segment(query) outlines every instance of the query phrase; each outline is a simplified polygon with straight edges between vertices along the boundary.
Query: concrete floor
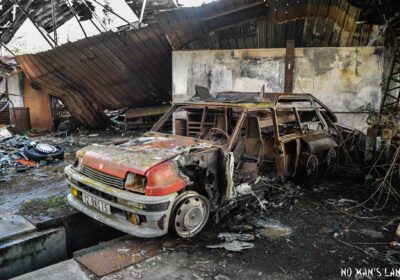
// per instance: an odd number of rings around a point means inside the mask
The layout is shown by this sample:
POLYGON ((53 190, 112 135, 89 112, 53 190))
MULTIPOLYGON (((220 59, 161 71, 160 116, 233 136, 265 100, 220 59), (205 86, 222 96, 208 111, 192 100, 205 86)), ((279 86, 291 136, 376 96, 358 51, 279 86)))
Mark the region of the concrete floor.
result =
POLYGON ((198 236, 189 241, 169 236, 148 240, 129 237, 131 245, 118 240, 111 241, 93 249, 95 254, 104 257, 105 250, 117 242, 118 254, 113 260, 117 270, 103 277, 98 277, 89 269, 79 263, 79 256, 72 260, 25 275, 18 279, 108 279, 261 279, 376 279, 377 271, 388 274, 400 266, 395 258, 387 258, 393 253, 400 252, 389 246, 389 242, 396 240, 395 233, 398 221, 399 204, 393 203, 383 210, 372 210, 372 205, 367 204, 362 207, 352 207, 367 198, 373 189, 350 180, 339 181, 325 182, 313 187, 302 187, 294 196, 291 204, 280 207, 271 207, 264 210, 257 208, 236 210, 221 224, 215 225, 211 224, 198 236), (206 246, 220 243, 216 235, 222 232, 240 232, 254 235, 254 248, 236 252, 220 249, 211 249, 206 246), (127 257, 138 246, 144 246, 144 254, 151 250, 145 247, 157 244, 158 248, 155 256, 118 270, 119 261, 127 257), (283 231, 255 225, 254 221, 257 217, 291 230, 283 231), (355 278, 356 269, 375 268, 374 277, 366 278, 355 278), (353 271, 352 277, 341 277, 341 268, 353 271))

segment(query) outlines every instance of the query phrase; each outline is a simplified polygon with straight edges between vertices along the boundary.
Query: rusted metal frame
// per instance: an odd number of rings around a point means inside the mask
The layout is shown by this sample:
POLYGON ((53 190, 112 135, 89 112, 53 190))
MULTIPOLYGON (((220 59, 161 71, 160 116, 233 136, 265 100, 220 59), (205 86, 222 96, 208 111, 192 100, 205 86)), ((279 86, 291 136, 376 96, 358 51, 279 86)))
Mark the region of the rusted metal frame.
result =
POLYGON ((271 107, 272 108, 268 108, 271 110, 273 123, 274 130, 275 136, 275 145, 277 148, 280 144, 281 143, 279 131, 279 127, 277 121, 277 110, 275 108, 271 107))
POLYGON ((259 117, 257 116, 256 115, 258 129, 258 133, 259 139, 261 143, 259 150, 258 161, 257 161, 260 168, 263 164, 264 146, 264 139, 263 139, 260 125, 259 121, 259 117))
POLYGON ((295 44, 294 40, 288 40, 286 43, 285 67, 285 72, 284 89, 284 93, 293 93, 293 71, 295 64, 295 44))
POLYGON ((277 121, 277 113, 275 108, 270 108, 272 115, 273 123, 275 138, 275 148, 277 152, 276 159, 276 168, 278 176, 284 176, 286 175, 286 171, 287 165, 285 148, 281 141, 278 124, 277 121))
POLYGON ((399 104, 399 100, 397 101, 396 101, 389 103, 386 104, 385 107, 388 107, 395 104, 399 104))
POLYGON ((75 18, 79 25, 81 29, 84 34, 85 38, 87 38, 87 35, 80 21, 79 20, 77 15, 74 9, 73 10, 73 6, 69 3, 69 0, 65 0, 65 1, 69 7, 75 18))
POLYGON ((237 140, 239 134, 244 122, 246 119, 248 112, 247 110, 243 110, 241 115, 235 126, 234 130, 232 132, 230 139, 228 143, 227 148, 231 152, 237 140))
POLYGON ((327 132, 329 131, 329 127, 325 119, 318 108, 315 108, 314 110, 320 120, 320 121, 323 126, 323 130, 327 131, 327 132))
MULTIPOLYGON (((50 46, 52 48, 54 48, 53 44, 50 42, 51 38, 50 39, 46 36, 45 35, 40 28, 31 17, 27 11, 25 9, 18 1, 19 0, 12 0, 14 3, 15 4, 21 9, 28 19, 32 22, 35 27, 46 41, 50 46)), ((53 42, 54 44, 54 41, 53 42)))
POLYGON ((225 127, 225 131, 227 134, 229 130, 228 129, 228 109, 226 106, 224 109, 224 115, 225 127))
POLYGON ((304 134, 301 126, 302 125, 301 122, 300 117, 298 111, 296 107, 293 107, 293 110, 298 124, 300 129, 301 133, 304 134))
POLYGON ((179 107, 176 105, 172 105, 170 109, 157 121, 151 129, 151 131, 157 132, 168 119, 168 118, 172 116, 173 112, 179 107))
POLYGON ((301 140, 302 139, 298 138, 296 140, 295 138, 296 144, 296 156, 294 170, 293 176, 295 176, 297 174, 298 168, 300 162, 301 152, 302 151, 301 148, 302 144, 301 146, 301 140))
POLYGON ((207 106, 213 108, 215 108, 214 107, 222 109, 225 107, 235 108, 239 108, 243 110, 245 110, 245 108, 243 104, 238 103, 234 103, 230 104, 218 102, 204 102, 190 101, 187 101, 183 102, 178 102, 174 103, 175 105, 182 106, 182 108, 204 108, 202 107, 207 106))
POLYGON ((206 119, 207 111, 207 106, 205 106, 203 110, 202 117, 200 124, 200 137, 201 139, 204 138, 205 131, 204 127, 204 123, 206 119))
POLYGON ((54 43, 56 47, 58 46, 57 29, 57 24, 56 13, 55 0, 51 0, 52 8, 52 15, 53 25, 54 39, 54 43))
MULTIPOLYGON (((392 91, 397 88, 400 88, 400 86, 390 89, 392 74, 397 63, 397 55, 395 52, 393 60, 391 64, 389 75, 383 97, 381 103, 380 114, 386 113, 385 112, 385 107, 387 107, 396 103, 398 103, 397 102, 390 104, 385 104, 387 100, 388 92, 392 91)), ((398 101, 398 98, 394 98, 397 99, 398 101)))

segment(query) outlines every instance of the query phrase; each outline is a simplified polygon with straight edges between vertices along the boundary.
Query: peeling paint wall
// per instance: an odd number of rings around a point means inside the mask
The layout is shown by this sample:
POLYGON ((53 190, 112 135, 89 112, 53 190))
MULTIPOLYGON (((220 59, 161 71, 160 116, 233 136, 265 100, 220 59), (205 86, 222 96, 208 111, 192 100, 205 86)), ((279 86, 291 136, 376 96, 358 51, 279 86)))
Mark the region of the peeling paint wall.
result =
MULTIPOLYGON (((384 47, 344 47, 340 48, 295 48, 294 93, 311 93, 337 113, 340 124, 361 129, 366 126, 367 113, 359 108, 370 104, 374 109, 379 110, 381 100, 384 65, 384 47)), ((283 92, 285 49, 249 49, 245 50, 228 50, 174 51, 173 56, 173 102, 188 100, 194 94, 196 84, 210 88, 211 93, 222 91, 259 91, 264 84, 267 92, 283 92)))

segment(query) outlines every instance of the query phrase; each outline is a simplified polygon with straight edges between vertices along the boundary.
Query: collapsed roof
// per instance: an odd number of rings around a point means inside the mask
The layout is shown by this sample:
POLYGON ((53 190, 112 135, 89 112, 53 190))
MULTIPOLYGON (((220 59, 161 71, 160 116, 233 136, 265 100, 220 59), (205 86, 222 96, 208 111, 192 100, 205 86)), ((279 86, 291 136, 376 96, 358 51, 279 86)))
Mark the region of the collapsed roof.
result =
POLYGON ((246 0, 221 0, 197 7, 175 9, 160 13, 143 28, 114 33, 108 32, 72 43, 68 43, 46 52, 16 57, 23 71, 35 86, 43 91, 62 100, 78 123, 91 127, 101 127, 108 123, 104 110, 160 104, 171 100, 171 64, 172 50, 187 49, 227 49, 284 47, 287 39, 295 39, 296 47, 325 46, 365 46, 374 37, 377 30, 376 26, 365 24, 357 24, 358 17, 363 10, 350 4, 345 0, 306 0, 268 1, 246 0))
POLYGON ((94 8, 93 4, 88 0, 84 2, 76 0, 42 0, 38 1, 30 0, 0 0, 0 41, 5 44, 9 42, 17 31, 27 19, 26 13, 28 14, 35 24, 44 29, 48 33, 54 31, 55 27, 58 28, 76 15, 80 21, 88 20, 92 18, 92 12, 94 8), (54 5, 54 13, 55 17, 53 17, 53 3, 54 5))

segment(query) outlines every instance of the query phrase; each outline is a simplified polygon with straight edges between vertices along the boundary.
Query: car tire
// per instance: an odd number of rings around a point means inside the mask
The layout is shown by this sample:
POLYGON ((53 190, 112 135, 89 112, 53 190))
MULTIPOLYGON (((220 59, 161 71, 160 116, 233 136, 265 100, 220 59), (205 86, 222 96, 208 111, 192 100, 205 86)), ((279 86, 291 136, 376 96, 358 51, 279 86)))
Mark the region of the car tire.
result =
POLYGON ((47 153, 48 152, 42 152, 36 149, 37 144, 33 145, 30 143, 24 145, 23 153, 31 160, 38 161, 36 162, 43 161, 52 161, 55 159, 63 160, 64 158, 64 150, 61 148, 57 146, 53 146, 55 151, 47 153))
POLYGON ((210 205, 209 201, 205 196, 201 195, 194 191, 187 191, 180 194, 175 201, 171 213, 170 221, 169 223, 170 231, 182 238, 190 238, 198 234, 204 228, 207 223, 208 219, 210 215, 210 205))

